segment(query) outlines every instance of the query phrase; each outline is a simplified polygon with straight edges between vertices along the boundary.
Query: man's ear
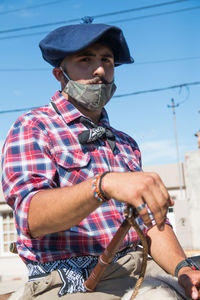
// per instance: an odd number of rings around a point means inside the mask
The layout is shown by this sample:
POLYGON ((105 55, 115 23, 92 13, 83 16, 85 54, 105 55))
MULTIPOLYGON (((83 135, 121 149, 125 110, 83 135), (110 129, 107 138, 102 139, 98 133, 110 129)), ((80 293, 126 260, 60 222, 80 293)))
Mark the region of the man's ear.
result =
POLYGON ((54 68, 52 72, 53 72, 53 74, 57 80, 61 82, 62 86, 63 85, 66 83, 66 79, 62 71, 59 67, 55 67, 57 68, 54 68))

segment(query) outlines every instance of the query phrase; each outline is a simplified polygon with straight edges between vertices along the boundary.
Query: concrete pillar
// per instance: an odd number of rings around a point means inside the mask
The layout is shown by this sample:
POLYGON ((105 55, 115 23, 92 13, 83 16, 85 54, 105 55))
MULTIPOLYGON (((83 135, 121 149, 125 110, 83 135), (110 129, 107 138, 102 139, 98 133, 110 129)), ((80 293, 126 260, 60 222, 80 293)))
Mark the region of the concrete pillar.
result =
POLYGON ((200 149, 198 149, 198 150, 190 152, 185 153, 185 180, 187 192, 188 212, 188 216, 191 228, 191 248, 195 250, 196 249, 200 249, 200 149))

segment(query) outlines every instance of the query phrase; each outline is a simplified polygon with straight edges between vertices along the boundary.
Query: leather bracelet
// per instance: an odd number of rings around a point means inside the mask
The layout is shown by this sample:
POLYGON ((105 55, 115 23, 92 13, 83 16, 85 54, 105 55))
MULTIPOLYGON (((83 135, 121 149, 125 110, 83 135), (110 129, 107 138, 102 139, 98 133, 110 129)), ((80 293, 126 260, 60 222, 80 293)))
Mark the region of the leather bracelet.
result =
POLYGON ((194 270, 196 270, 195 266, 192 264, 191 264, 189 260, 186 259, 182 261, 178 263, 178 264, 175 269, 174 276, 177 277, 178 277, 178 272, 179 272, 181 268, 185 267, 189 267, 194 270))
POLYGON ((103 178, 106 174, 110 173, 110 171, 105 171, 107 172, 102 173, 99 179, 99 190, 104 199, 104 202, 107 201, 111 200, 109 199, 108 198, 105 194, 103 190, 102 180, 103 178))

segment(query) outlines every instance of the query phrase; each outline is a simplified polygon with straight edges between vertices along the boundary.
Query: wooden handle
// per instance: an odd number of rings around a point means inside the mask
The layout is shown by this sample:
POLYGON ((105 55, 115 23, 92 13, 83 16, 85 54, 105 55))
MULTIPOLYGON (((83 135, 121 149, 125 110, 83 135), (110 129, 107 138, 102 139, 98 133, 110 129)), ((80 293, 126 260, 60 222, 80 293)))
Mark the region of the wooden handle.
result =
POLYGON ((84 284, 87 291, 92 292, 102 277, 106 269, 111 262, 119 248, 127 233, 131 226, 129 222, 128 222, 126 218, 123 223, 121 225, 112 239, 108 246, 100 257, 97 264, 91 273, 89 277, 85 282, 84 284))

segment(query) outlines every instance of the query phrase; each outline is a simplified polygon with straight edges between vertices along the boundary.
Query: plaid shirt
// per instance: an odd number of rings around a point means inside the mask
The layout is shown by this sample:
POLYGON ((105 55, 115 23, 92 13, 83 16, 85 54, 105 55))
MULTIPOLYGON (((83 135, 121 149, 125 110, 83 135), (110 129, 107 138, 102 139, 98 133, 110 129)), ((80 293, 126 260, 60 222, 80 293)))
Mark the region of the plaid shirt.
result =
MULTIPOLYGON (((99 255, 104 250, 124 219, 125 204, 112 199, 103 204, 77 225, 68 230, 57 233, 49 234, 37 239, 31 238, 27 222, 30 202, 34 194, 42 190, 74 185, 105 171, 123 172, 130 171, 141 171, 141 165, 140 152, 135 141, 127 135, 110 127, 107 115, 104 109, 99 125, 109 128, 114 134, 116 138, 116 146, 113 153, 107 142, 102 139, 81 146, 76 135, 87 129, 79 120, 82 115, 71 103, 64 98, 60 92, 56 92, 49 105, 30 111, 19 118, 10 130, 3 149, 2 164, 3 168, 2 181, 6 202, 13 208, 18 236, 18 253, 26 263, 30 261, 44 263, 81 255, 99 255)), ((127 247, 136 247, 140 242, 137 233, 131 228, 121 246, 121 250, 127 247)), ((137 221, 145 234, 147 229, 139 216, 137 221)))

